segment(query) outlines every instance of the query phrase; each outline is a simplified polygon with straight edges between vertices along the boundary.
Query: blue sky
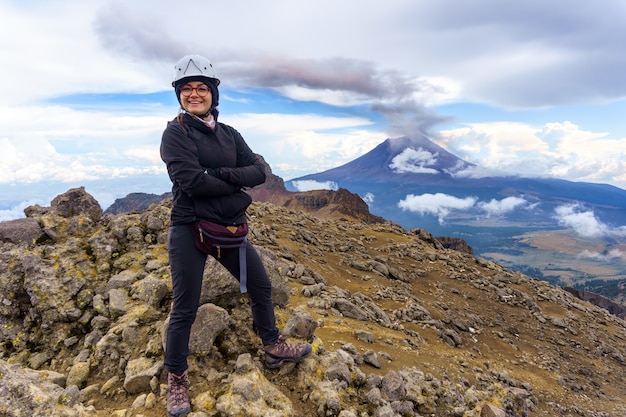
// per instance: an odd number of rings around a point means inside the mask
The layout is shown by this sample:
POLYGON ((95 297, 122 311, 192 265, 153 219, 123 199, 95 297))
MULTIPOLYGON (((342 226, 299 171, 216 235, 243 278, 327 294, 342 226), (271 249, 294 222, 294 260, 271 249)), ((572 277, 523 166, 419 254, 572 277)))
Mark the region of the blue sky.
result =
POLYGON ((424 134, 454 154, 491 172, 503 172, 528 176, 552 176, 575 181, 606 183, 626 189, 626 25, 626 3, 621 0, 586 2, 532 0, 514 3, 497 0, 387 1, 238 1, 144 1, 5 0, 0 5, 0 47, 2 91, 0 104, 0 221, 23 216, 23 208, 30 204, 48 205, 57 194, 82 185, 106 208, 116 199, 132 192, 166 193, 170 184, 157 150, 165 123, 176 115, 179 106, 170 88, 174 62, 187 53, 199 53, 211 59, 222 82, 220 86, 220 121, 238 128, 254 151, 263 155, 275 173, 286 180, 338 166, 364 154, 389 137, 424 134))

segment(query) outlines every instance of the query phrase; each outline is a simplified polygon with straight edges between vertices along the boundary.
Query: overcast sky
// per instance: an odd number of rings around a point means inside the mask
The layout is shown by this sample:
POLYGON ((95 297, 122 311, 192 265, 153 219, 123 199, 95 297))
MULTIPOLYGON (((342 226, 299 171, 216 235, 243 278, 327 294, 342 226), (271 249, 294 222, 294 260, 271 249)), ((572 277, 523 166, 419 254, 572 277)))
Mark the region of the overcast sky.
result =
POLYGON ((212 61, 220 78, 220 121, 238 128, 254 151, 263 155, 276 173, 285 180, 339 166, 365 153, 389 137, 424 134, 447 150, 485 170, 611 184, 626 189, 626 2, 620 0, 573 1, 569 0, 506 2, 501 0, 275 1, 151 1, 1 0, 0 5, 0 80, 0 218, 28 203, 47 205, 57 193, 83 184, 105 207, 131 192, 167 192, 170 186, 158 149, 164 125, 177 114, 178 104, 170 87, 174 63, 186 53, 200 53, 212 61))

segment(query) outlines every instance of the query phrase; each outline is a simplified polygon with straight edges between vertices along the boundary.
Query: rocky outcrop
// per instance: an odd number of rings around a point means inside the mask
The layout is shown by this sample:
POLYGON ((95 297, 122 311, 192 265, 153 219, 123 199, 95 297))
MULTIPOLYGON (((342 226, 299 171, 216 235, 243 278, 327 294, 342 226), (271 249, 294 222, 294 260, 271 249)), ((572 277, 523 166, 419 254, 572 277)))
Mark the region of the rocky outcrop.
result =
POLYGON ((450 237, 443 237, 442 236, 435 238, 442 244, 445 249, 451 249, 471 255, 473 255, 473 249, 468 245, 466 241, 460 238, 450 237))
MULTIPOLYGON (((277 371, 265 369, 246 299, 239 293, 237 282, 213 260, 207 263, 199 311, 190 342, 191 399, 194 416, 417 416, 426 415, 467 417, 488 416, 576 415, 585 417, 616 416, 626 413, 623 375, 626 370, 626 324, 622 320, 554 286, 505 269, 495 263, 446 248, 426 230, 407 231, 394 224, 328 220, 272 204, 255 203, 249 208, 250 240, 256 245, 271 278, 278 322, 286 338, 311 341, 315 353, 296 366, 287 366, 277 371)), ((164 200, 144 212, 99 216, 84 191, 72 190, 72 198, 60 197, 65 206, 33 207, 25 211, 47 238, 0 242, 0 414, 8 416, 160 416, 164 410, 166 374, 161 363, 171 297, 166 241, 171 200, 164 200), (67 209, 73 197, 82 203, 67 209)))
POLYGON ((595 305, 605 309, 611 313, 623 319, 626 319, 626 307, 616 303, 609 299, 600 295, 586 291, 581 290, 571 287, 563 287, 566 291, 570 293, 579 299, 587 301, 595 305))
POLYGON ((45 238, 45 233, 44 233, 36 220, 32 218, 24 218, 4 222, 0 222, 0 242, 5 242, 17 244, 22 243, 35 243, 45 238))

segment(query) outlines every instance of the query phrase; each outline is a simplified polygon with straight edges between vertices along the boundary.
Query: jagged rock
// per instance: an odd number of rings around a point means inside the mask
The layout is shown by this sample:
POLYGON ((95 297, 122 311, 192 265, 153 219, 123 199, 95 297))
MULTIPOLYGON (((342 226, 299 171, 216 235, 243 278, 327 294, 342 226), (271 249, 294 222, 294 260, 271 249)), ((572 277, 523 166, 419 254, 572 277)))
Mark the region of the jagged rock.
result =
POLYGON ((60 386, 47 380, 45 371, 37 371, 29 370, 16 364, 11 365, 0 359, 0 414, 9 417, 42 416, 52 416, 75 417, 85 415, 86 408, 79 404, 72 407, 61 404, 59 400, 65 393, 64 389, 60 386))
POLYGON ((322 381, 315 384, 309 397, 310 401, 317 406, 317 414, 321 416, 338 414, 342 409, 340 395, 335 384, 331 381, 322 381))
POLYGON ((109 312, 112 318, 116 318, 124 315, 128 312, 131 307, 129 302, 130 298, 127 290, 123 288, 116 288, 109 290, 108 294, 109 304, 109 312))
POLYGON ((86 192, 84 187, 80 187, 71 189, 55 197, 51 202, 51 207, 52 211, 62 217, 68 218, 80 215, 84 215, 97 222, 102 217, 103 211, 96 199, 88 193, 86 192))
MULTIPOLYGON (((154 307, 159 307, 164 298, 169 294, 169 288, 166 282, 152 275, 150 275, 142 280, 133 283, 132 286, 131 293, 132 297, 145 302, 154 307)), ((147 270, 159 269, 153 267, 147 268, 147 270)))
POLYGON ((68 374, 66 384, 69 386, 75 385, 80 388, 84 387, 85 384, 89 376, 90 370, 90 364, 87 362, 78 362, 73 365, 68 374))
POLYGON ((318 324, 307 311, 300 308, 295 310, 288 320, 283 329, 283 334, 286 336, 293 336, 310 341, 313 340, 315 331, 318 326, 318 324))
POLYGON ((466 241, 460 238, 440 236, 435 239, 442 244, 444 248, 450 249, 471 255, 473 255, 473 249, 468 245, 466 241))
POLYGON ((359 306, 348 300, 344 298, 339 298, 334 300, 334 307, 342 314, 347 317, 353 318, 358 320, 363 321, 367 320, 369 316, 366 311, 359 306))
POLYGON ((24 219, 19 219, 2 222, 0 222, 0 242, 7 242, 15 244, 23 243, 32 244, 44 239, 46 235, 45 235, 36 219, 31 218, 22 218, 24 219))
POLYGON ((365 342, 370 344, 374 342, 374 335, 370 332, 362 330, 355 330, 354 334, 357 339, 365 342))
POLYGON ((325 373, 325 377, 329 380, 333 381, 334 380, 343 381, 348 384, 352 384, 352 378, 349 367, 344 363, 337 363, 332 365, 327 369, 325 373))
POLYGON ((506 411, 494 405, 490 404, 485 404, 482 408, 481 410, 480 417, 506 417, 506 411))
POLYGON ((158 362, 148 358, 137 358, 137 359, 130 360, 125 369, 124 389, 131 394, 136 394, 142 392, 149 392, 151 389, 151 380, 161 372, 162 367, 162 363, 158 362))
MULTIPOLYGON (((229 315, 226 310, 218 306, 211 304, 203 304, 198 309, 195 322, 192 326, 189 344, 190 353, 194 355, 207 355, 211 350, 214 344, 215 338, 228 327, 229 315)), ((163 348, 165 349, 166 336, 169 323, 169 316, 163 327, 161 332, 163 348)))
POLYGON ((122 270, 117 274, 113 275, 108 281, 106 286, 105 291, 109 291, 112 289, 127 289, 131 287, 134 282, 138 279, 137 271, 127 270, 122 270))
POLYGON ((363 358, 364 363, 365 363, 379 369, 383 366, 382 365, 378 356, 374 351, 370 350, 368 350, 368 351, 364 353, 363 358))
POLYGON ((400 401, 406 399, 406 389, 402 378, 397 372, 393 372, 393 371, 388 373, 383 377, 382 382, 381 389, 385 396, 388 401, 400 401))
POLYGON ((240 416, 261 417, 265 416, 274 417, 289 417, 294 416, 292 404, 286 396, 269 382, 262 373, 252 362, 250 354, 245 354, 237 360, 237 372, 230 374, 225 392, 217 398, 215 408, 224 416, 240 416))
POLYGON ((82 314, 76 303, 79 292, 86 284, 86 278, 82 276, 65 276, 57 273, 58 266, 51 261, 43 260, 35 256, 22 257, 24 269, 24 276, 23 287, 29 297, 32 311, 40 317, 44 324, 51 327, 59 321, 67 322, 77 320, 82 314))

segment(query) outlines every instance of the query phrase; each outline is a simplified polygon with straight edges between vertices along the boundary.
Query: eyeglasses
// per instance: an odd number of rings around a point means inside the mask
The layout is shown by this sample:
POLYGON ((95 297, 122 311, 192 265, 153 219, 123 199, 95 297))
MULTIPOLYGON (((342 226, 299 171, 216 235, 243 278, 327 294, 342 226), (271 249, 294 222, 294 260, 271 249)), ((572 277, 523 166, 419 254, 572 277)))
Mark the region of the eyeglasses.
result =
POLYGON ((198 96, 203 97, 207 96, 210 92, 210 88, 204 85, 201 85, 197 87, 192 87, 188 85, 186 85, 180 88, 180 94, 185 97, 189 97, 193 92, 195 89, 198 96))

